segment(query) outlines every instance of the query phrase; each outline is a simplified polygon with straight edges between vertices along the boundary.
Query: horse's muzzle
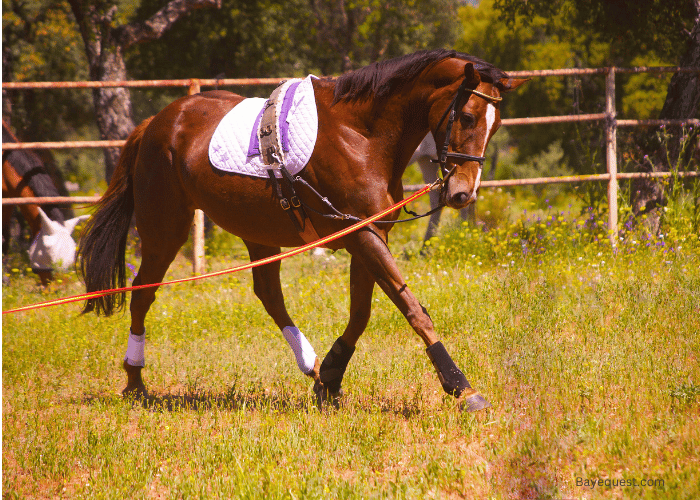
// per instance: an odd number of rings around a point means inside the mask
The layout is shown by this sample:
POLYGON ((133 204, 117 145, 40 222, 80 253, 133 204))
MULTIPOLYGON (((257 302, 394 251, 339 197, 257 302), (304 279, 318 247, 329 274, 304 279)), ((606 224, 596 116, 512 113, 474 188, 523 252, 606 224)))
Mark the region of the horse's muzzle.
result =
POLYGON ((458 210, 470 205, 476 201, 481 178, 481 167, 473 178, 465 172, 456 172, 454 168, 445 178, 440 196, 442 202, 449 207, 458 210))
POLYGON ((479 184, 478 179, 474 182, 469 182, 461 179, 457 179, 458 173, 449 179, 441 194, 443 203, 453 209, 461 209, 473 203, 477 200, 477 196, 479 184))
POLYGON ((460 209, 465 207, 475 202, 477 198, 477 191, 473 190, 471 193, 459 192, 453 195, 448 199, 446 204, 450 207, 456 209, 460 209))

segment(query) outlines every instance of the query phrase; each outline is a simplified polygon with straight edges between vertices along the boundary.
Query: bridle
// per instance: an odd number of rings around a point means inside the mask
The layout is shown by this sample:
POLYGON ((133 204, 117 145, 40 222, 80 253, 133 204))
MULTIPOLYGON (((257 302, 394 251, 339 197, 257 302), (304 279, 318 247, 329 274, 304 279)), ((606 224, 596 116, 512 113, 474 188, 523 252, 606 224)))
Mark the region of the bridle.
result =
POLYGON ((478 162, 481 170, 486 157, 466 154, 452 151, 448 151, 451 138, 452 127, 458 111, 458 106, 464 96, 473 94, 494 104, 501 101, 503 97, 495 97, 467 87, 467 78, 464 78, 458 89, 456 94, 451 103, 445 111, 437 125, 436 132, 439 130, 443 122, 448 118, 445 133, 445 139, 443 144, 438 153, 438 158, 430 161, 434 163, 439 163, 442 175, 442 179, 441 183, 444 188, 448 179, 454 171, 456 166, 449 170, 447 168, 447 162, 448 158, 454 158, 469 161, 474 161, 478 162))

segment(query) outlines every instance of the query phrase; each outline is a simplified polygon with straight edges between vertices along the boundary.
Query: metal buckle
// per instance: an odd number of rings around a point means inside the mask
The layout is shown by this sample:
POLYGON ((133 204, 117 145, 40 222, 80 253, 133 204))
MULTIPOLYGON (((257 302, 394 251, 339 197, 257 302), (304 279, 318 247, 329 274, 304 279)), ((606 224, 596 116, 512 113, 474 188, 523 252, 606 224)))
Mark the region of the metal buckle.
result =
POLYGON ((283 209, 285 211, 290 209, 290 205, 287 199, 286 198, 282 198, 280 201, 280 204, 283 209))
POLYGON ((297 196, 292 196, 291 201, 291 205, 295 208, 299 208, 301 205, 300 201, 297 196))

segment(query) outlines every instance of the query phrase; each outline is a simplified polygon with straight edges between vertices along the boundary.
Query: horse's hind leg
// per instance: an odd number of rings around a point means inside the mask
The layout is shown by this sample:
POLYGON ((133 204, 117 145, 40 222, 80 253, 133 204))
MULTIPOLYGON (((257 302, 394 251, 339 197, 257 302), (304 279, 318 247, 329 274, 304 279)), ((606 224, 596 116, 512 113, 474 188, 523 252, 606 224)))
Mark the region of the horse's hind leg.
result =
MULTIPOLYGON (((137 212, 137 226, 141 242, 141 262, 138 273, 133 283, 134 286, 158 283, 162 281, 169 267, 181 247, 188 239, 194 211, 184 207, 172 207, 168 210, 156 209, 151 210, 145 206, 145 210, 137 212), (139 214, 148 214, 140 217, 139 214)), ((132 291, 130 304, 131 324, 129 340, 123 367, 127 374, 127 387, 121 392, 125 395, 146 396, 146 390, 140 373, 145 363, 144 355, 145 331, 145 318, 155 298, 158 287, 155 286, 132 291)))
MULTIPOLYGON (((294 353, 300 371, 313 379, 318 383, 319 379, 320 362, 314 350, 304 335, 294 324, 286 309, 280 279, 280 262, 276 261, 265 265, 253 268, 254 292, 261 301, 267 312, 278 326, 294 353)), ((280 248, 261 245, 245 241, 252 262, 276 255, 280 252, 280 248)))

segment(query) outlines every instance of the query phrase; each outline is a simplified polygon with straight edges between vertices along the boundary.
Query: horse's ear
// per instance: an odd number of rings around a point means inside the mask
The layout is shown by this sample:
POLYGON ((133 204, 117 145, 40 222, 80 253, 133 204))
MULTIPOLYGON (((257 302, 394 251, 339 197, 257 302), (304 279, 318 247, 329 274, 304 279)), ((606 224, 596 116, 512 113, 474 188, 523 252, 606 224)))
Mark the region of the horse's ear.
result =
POLYGON ((51 220, 41 208, 37 207, 39 213, 39 217, 41 222, 41 230, 46 234, 53 234, 57 232, 57 228, 54 226, 55 222, 51 220))
POLYGON ((473 63, 469 62, 464 66, 464 75, 467 82, 472 83, 477 85, 482 81, 478 72, 474 67, 473 63))
POLYGON ((514 90, 531 79, 527 78, 523 79, 515 78, 502 78, 499 80, 500 86, 504 92, 508 92, 514 90))
POLYGON ((82 215, 68 220, 64 222, 64 227, 69 231, 67 232, 72 233, 76 226, 81 222, 88 219, 91 215, 82 215))

